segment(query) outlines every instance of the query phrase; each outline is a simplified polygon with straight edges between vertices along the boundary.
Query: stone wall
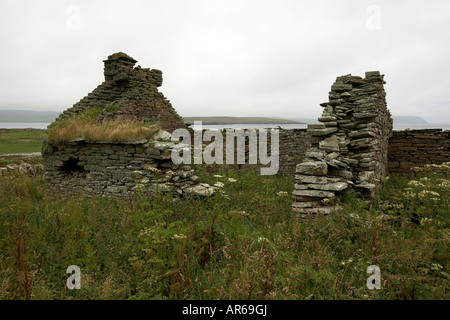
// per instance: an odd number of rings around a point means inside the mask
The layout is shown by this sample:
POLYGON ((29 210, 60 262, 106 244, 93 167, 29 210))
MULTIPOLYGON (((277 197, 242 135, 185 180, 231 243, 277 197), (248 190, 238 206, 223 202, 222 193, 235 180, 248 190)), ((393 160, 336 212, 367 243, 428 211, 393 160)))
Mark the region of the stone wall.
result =
MULTIPOLYGON (((306 129, 277 129, 279 132, 279 167, 278 174, 294 175, 296 165, 304 159, 306 150, 311 147, 311 136, 306 131, 306 129)), ((221 129, 224 147, 223 150, 224 165, 230 168, 238 170, 243 169, 258 170, 262 167, 267 167, 271 165, 262 165, 258 159, 257 164, 249 164, 249 139, 247 134, 245 140, 245 164, 237 164, 237 143, 235 138, 234 145, 234 164, 227 164, 225 160, 226 156, 226 133, 228 129, 221 129)), ((267 128, 267 147, 270 155, 270 150, 272 142, 271 130, 267 128)), ((254 129, 259 142, 259 129, 254 129)), ((212 142, 203 142, 203 149, 211 143, 212 142)), ((192 137, 194 134, 193 130, 190 129, 192 137)), ((193 147, 194 142, 192 138, 191 142, 193 147)), ((244 136, 246 131, 244 128, 244 136)), ((203 129, 204 132, 207 129, 203 129)))
POLYGON ((137 61, 122 52, 110 55, 104 62, 104 71, 105 81, 85 97, 61 114, 56 121, 60 121, 82 112, 90 108, 99 108, 103 109, 102 114, 98 117, 97 121, 117 119, 124 119, 154 123, 159 122, 162 128, 171 133, 174 129, 187 127, 183 120, 177 113, 170 103, 157 88, 162 85, 162 72, 156 69, 133 67, 137 61))
POLYGON ((193 195, 208 196, 214 192, 214 187, 200 183, 199 177, 195 175, 190 166, 173 164, 171 157, 171 152, 176 143, 170 141, 171 136, 168 132, 160 130, 153 139, 126 143, 98 142, 84 141, 80 139, 66 144, 56 146, 43 142, 42 153, 44 159, 45 175, 51 190, 64 194, 76 194, 80 192, 90 195, 125 197, 134 193, 139 189, 143 192, 149 192, 153 194, 158 191, 171 193, 175 196, 193 195))
POLYGON ((9 173, 17 173, 26 174, 31 176, 35 176, 43 173, 44 172, 44 168, 42 164, 31 164, 24 162, 20 163, 12 163, 2 166, 0 163, 0 176, 5 175, 9 173))
POLYGON ((398 173, 409 173, 412 167, 421 166, 428 164, 440 164, 449 161, 450 157, 450 130, 444 131, 440 129, 429 129, 427 130, 414 130, 394 131, 392 138, 389 141, 389 161, 388 166, 389 172, 398 173))
MULTIPOLYGON (((450 160, 450 131, 444 131, 441 129, 421 129, 418 130, 392 131, 392 136, 388 142, 388 172, 393 173, 406 173, 410 172, 410 168, 416 166, 422 166, 426 164, 440 164, 450 160)), ((314 140, 319 138, 309 135, 306 129, 279 129, 279 141, 280 145, 279 164, 279 174, 295 175, 296 165, 304 161, 306 152, 311 146, 314 140)), ((261 166, 260 164, 252 165, 248 164, 248 139, 246 145, 246 165, 228 165, 229 168, 258 170, 261 166)), ((222 130, 224 138, 225 140, 225 130, 222 130)), ((384 164, 382 168, 387 168, 384 164)))
POLYGON ((307 151, 305 160, 296 166, 296 182, 293 194, 293 211, 302 215, 321 213, 328 214, 336 209, 342 192, 351 186, 359 191, 366 197, 371 197, 380 184, 380 178, 386 175, 388 159, 388 141, 392 134, 392 119, 389 111, 386 106, 384 86, 384 76, 377 71, 366 73, 365 78, 349 75, 338 77, 332 86, 329 95, 329 101, 321 104, 324 109, 322 116, 318 119, 320 123, 309 125, 307 131, 312 137, 312 147, 307 151))

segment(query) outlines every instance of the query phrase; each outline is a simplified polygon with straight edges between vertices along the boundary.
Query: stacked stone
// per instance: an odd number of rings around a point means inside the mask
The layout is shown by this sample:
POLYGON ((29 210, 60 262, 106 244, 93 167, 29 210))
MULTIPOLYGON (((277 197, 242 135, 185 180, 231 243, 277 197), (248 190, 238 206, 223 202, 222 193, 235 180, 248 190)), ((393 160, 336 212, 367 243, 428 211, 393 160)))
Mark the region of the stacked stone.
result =
POLYGON ((390 113, 386 106, 383 76, 378 71, 367 72, 364 79, 358 76, 347 75, 338 77, 332 86, 329 95, 329 101, 321 104, 324 110, 318 124, 309 125, 307 131, 312 137, 311 148, 306 152, 304 161, 296 166, 295 189, 293 193, 293 211, 302 215, 321 213, 328 214, 339 207, 335 205, 339 200, 342 192, 351 186, 361 191, 364 196, 371 197, 379 185, 380 178, 386 174, 388 147, 388 141, 392 133, 392 121, 390 113))
POLYGON ((138 190, 154 194, 158 192, 167 192, 177 196, 195 195, 206 196, 213 194, 215 188, 200 182, 200 178, 194 174, 194 170, 189 165, 175 165, 171 159, 171 152, 176 143, 170 141, 171 135, 166 131, 160 130, 152 139, 125 143, 116 143, 105 141, 98 141, 92 142, 81 139, 77 139, 67 144, 55 146, 47 142, 43 142, 42 153, 44 159, 45 175, 50 187, 53 191, 65 194, 75 194, 81 192, 89 195, 126 197, 134 193, 138 190))
POLYGON ((450 161, 450 131, 442 131, 442 129, 428 129, 426 130, 413 130, 395 131, 389 142, 389 159, 388 168, 390 172, 401 173, 409 173, 412 167, 419 167, 428 164, 439 164, 450 161))
MULTIPOLYGON (((306 131, 306 129, 286 129, 280 128, 279 131, 279 169, 277 174, 294 175, 296 165, 305 158, 305 153, 310 146, 311 148, 311 137, 306 131)), ((222 136, 224 146, 223 149, 223 154, 224 164, 226 164, 228 169, 241 170, 239 169, 259 170, 263 167, 268 167, 268 165, 261 164, 258 158, 256 164, 250 164, 249 157, 249 137, 244 132, 245 140, 245 164, 237 164, 237 143, 235 138, 234 145, 234 158, 235 160, 233 164, 226 163, 226 131, 231 129, 220 129, 222 136)), ((271 129, 267 127, 267 146, 269 154, 272 142, 271 139, 271 129)), ((255 129, 255 130, 259 144, 259 129, 255 129)), ((203 142, 203 149, 212 142, 203 142)), ((190 128, 191 136, 194 136, 194 131, 190 128)), ((191 143, 194 148, 194 141, 192 138, 191 143)), ((203 129, 204 132, 207 129, 203 129)))
POLYGON ((104 109, 102 113, 97 120, 100 122, 105 120, 120 119, 136 120, 151 123, 160 123, 161 127, 170 133, 177 128, 186 128, 184 121, 177 113, 171 104, 157 88, 162 85, 162 72, 156 69, 133 67, 137 61, 124 53, 120 52, 111 55, 104 62, 104 71, 105 81, 85 97, 64 112, 58 117, 57 121, 67 119, 88 109, 95 107, 104 109))
POLYGON ((5 175, 9 172, 26 174, 32 176, 34 176, 40 174, 44 172, 44 168, 42 164, 31 164, 23 162, 18 164, 14 163, 9 164, 4 167, 0 167, 0 176, 5 175))

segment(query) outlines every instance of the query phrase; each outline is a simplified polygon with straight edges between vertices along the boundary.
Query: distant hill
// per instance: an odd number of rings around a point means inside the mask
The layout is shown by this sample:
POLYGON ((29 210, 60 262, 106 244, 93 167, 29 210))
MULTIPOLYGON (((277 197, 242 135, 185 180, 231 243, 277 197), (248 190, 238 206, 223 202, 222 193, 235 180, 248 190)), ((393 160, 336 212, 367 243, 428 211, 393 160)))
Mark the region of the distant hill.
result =
POLYGON ((208 125, 236 124, 301 124, 301 122, 291 120, 270 118, 264 117, 241 117, 219 116, 209 116, 207 117, 183 117, 184 121, 189 124, 193 124, 194 121, 202 121, 203 124, 208 125))
MULTIPOLYGON (((238 124, 293 124, 316 123, 318 119, 300 118, 293 118, 292 120, 276 117, 241 117, 219 116, 209 116, 205 117, 183 117, 184 121, 189 124, 191 124, 195 121, 201 121, 206 125, 238 124)), ((0 122, 13 122, 42 123, 51 123, 59 116, 60 112, 54 111, 43 111, 21 110, 0 110, 0 122)), ((394 123, 399 124, 428 124, 428 122, 422 118, 417 116, 393 116, 394 123)))
POLYGON ((51 111, 42 111, 20 110, 0 110, 0 122, 11 122, 42 123, 46 123, 53 122, 58 116, 61 112, 51 111))
POLYGON ((422 118, 417 116, 392 116, 394 123, 399 124, 428 124, 428 122, 422 118))

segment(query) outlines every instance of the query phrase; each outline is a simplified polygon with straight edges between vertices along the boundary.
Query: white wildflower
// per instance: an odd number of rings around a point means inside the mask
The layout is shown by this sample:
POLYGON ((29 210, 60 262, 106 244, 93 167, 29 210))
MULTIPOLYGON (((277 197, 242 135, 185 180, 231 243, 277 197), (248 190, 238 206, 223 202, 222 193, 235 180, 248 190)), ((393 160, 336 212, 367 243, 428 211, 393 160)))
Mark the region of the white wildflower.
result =
POLYGON ((228 181, 231 182, 237 182, 237 180, 233 178, 228 178, 228 181))
POLYGON ((224 184, 221 182, 217 182, 213 185, 216 187, 220 188, 224 187, 224 184))
POLYGON ((408 186, 419 187, 425 187, 425 185, 420 182, 415 180, 412 180, 408 182, 408 186))
POLYGON ((183 234, 176 234, 171 238, 174 239, 183 239, 187 238, 187 236, 183 234))
POLYGON ((435 201, 438 200, 439 200, 440 194, 436 192, 432 191, 424 190, 419 193, 419 198, 423 199, 426 198, 430 198, 435 201))
POLYGON ((268 242, 269 240, 267 238, 263 237, 258 237, 257 242, 258 240, 258 243, 264 242, 268 242))
POLYGON ((282 197, 288 196, 288 192, 284 191, 279 191, 277 194, 277 196, 282 197))
POLYGON ((439 265, 441 264, 432 263, 431 266, 431 270, 440 271, 438 270, 443 269, 443 266, 439 265))
POLYGON ((217 178, 221 178, 224 176, 219 175, 215 175, 213 177, 217 178))
POLYGON ((166 173, 167 176, 171 176, 175 174, 174 173, 172 170, 168 170, 166 173))

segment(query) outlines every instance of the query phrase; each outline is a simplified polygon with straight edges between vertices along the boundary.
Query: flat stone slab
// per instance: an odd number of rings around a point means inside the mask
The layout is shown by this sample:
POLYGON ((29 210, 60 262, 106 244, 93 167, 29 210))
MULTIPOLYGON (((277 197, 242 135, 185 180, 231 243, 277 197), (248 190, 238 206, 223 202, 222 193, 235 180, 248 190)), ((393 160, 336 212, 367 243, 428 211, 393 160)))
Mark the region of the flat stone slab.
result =
POLYGON ((334 133, 338 131, 338 128, 334 127, 328 127, 324 129, 309 129, 308 127, 307 132, 310 134, 314 136, 319 136, 328 135, 334 133))
POLYGON ((338 183, 319 184, 308 184, 307 186, 312 189, 314 189, 326 191, 340 191, 344 190, 348 188, 348 184, 344 182, 336 182, 338 183))
POLYGON ((298 164, 296 167, 296 172, 301 174, 322 176, 326 175, 328 169, 328 165, 324 162, 320 161, 309 161, 298 164))
POLYGON ((317 190, 294 190, 292 194, 295 196, 306 197, 329 198, 334 197, 334 192, 317 190))
POLYGON ((312 176, 302 175, 296 174, 295 177, 296 181, 303 183, 310 184, 321 184, 332 183, 343 182, 342 179, 338 178, 332 178, 321 176, 312 176))

